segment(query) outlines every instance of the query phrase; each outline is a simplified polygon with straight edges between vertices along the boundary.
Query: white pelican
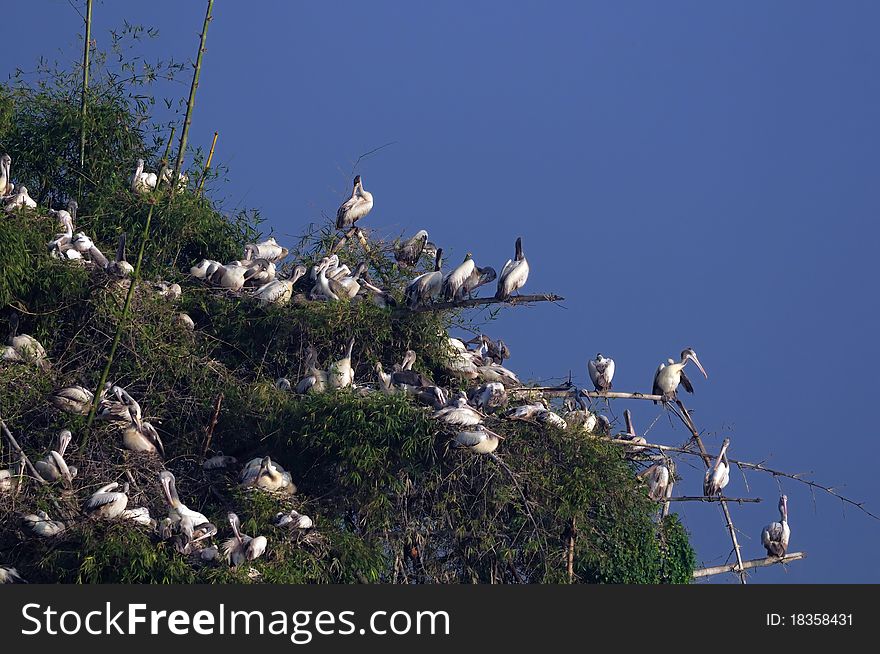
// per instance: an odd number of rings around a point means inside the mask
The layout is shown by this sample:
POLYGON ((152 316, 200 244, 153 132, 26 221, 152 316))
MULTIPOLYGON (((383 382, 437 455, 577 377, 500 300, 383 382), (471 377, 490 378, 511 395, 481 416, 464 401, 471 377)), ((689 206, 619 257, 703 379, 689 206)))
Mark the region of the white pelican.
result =
POLYGON ((231 566, 235 567, 245 562, 254 560, 260 556, 265 552, 267 545, 267 538, 260 536, 253 538, 240 532, 240 522, 238 516, 234 513, 229 513, 228 518, 234 534, 232 538, 226 540, 222 545, 224 555, 231 566))
POLYGON ((428 232, 425 230, 419 230, 413 237, 402 243, 395 249, 395 259, 397 263, 406 266, 414 266, 420 259, 428 239, 428 232))
POLYGON ((466 449, 475 454, 488 454, 494 452, 497 448, 503 436, 495 433, 487 429, 482 425, 478 425, 473 430, 461 431, 455 434, 452 438, 452 445, 457 448, 466 449))
POLYGON ((474 405, 481 409, 494 409, 503 406, 507 403, 507 392, 503 384, 499 382, 489 382, 473 389, 469 393, 469 399, 474 405))
POLYGON ((49 398, 51 404, 60 410, 69 413, 80 415, 88 415, 90 411, 94 398, 93 392, 85 387, 77 385, 61 388, 53 392, 49 398))
POLYGON ((435 411, 432 417, 449 425, 457 427, 471 427, 482 424, 484 416, 478 411, 468 405, 467 398, 463 396, 460 396, 453 400, 451 405, 435 411))
POLYGON ((706 471, 704 482, 704 494, 709 497, 720 495, 723 489, 727 486, 729 479, 730 466, 726 454, 730 442, 730 438, 724 438, 720 452, 713 466, 706 471))
POLYGON ((291 510, 287 513, 281 512, 277 513, 273 520, 273 524, 277 527, 287 527, 291 529, 304 530, 313 528, 314 524, 312 520, 309 516, 300 513, 295 510, 291 510))
POLYGON ((218 454, 205 460, 202 464, 202 468, 206 470, 222 469, 237 463, 237 459, 235 457, 222 455, 220 452, 218 454))
POLYGON ((11 182, 11 156, 5 153, 0 158, 0 198, 13 194, 14 186, 11 182))
POLYGON ((125 253, 126 245, 126 232, 119 235, 116 254, 114 261, 109 263, 107 267, 108 272, 119 277, 128 277, 134 273, 134 268, 126 259, 125 253))
POLYGON ((485 382, 500 382, 506 386, 519 385, 520 381, 515 373, 504 367, 490 361, 482 366, 476 366, 478 376, 485 382))
POLYGON ((19 574, 16 568, 6 565, 0 565, 0 584, 23 584, 27 583, 19 574))
POLYGON ((144 172, 144 160, 140 157, 137 161, 136 168, 131 180, 131 190, 142 195, 156 189, 158 179, 155 173, 144 172))
POLYGON ((275 279, 257 288, 253 296, 258 299, 261 305, 265 306, 271 304, 275 304, 281 306, 288 304, 293 294, 293 287, 298 280, 306 274, 306 268, 302 265, 298 265, 293 270, 290 277, 286 279, 275 279))
POLYGON ((336 228, 339 230, 347 229, 369 213, 373 206, 373 195, 364 189, 360 175, 354 177, 352 196, 340 206, 337 212, 336 228))
POLYGON ((223 265, 220 262, 208 259, 203 259, 190 268, 190 274, 197 279, 208 279, 213 275, 215 271, 223 265))
POLYGON ((154 426, 148 421, 133 421, 123 430, 122 437, 122 443, 125 448, 130 451, 141 452, 152 454, 157 454, 161 457, 165 457, 164 447, 160 437, 154 426))
POLYGON ((180 500, 176 486, 175 476, 169 470, 163 470, 159 476, 164 495, 169 507, 166 525, 179 528, 181 532, 188 536, 191 542, 199 541, 214 535, 217 531, 204 514, 186 507, 180 500))
POLYGON ((62 521, 53 521, 45 511, 39 510, 34 514, 23 515, 23 520, 24 526, 32 533, 37 536, 45 538, 49 538, 57 536, 65 530, 66 526, 62 521))
POLYGON ((615 364, 613 359, 606 358, 599 352, 594 360, 589 360, 587 365, 590 378, 597 392, 604 392, 612 389, 612 381, 615 371, 615 364))
POLYGON ((273 463, 269 455, 262 458, 254 458, 246 464, 240 475, 239 481, 242 486, 253 486, 264 490, 291 495, 295 493, 297 489, 290 474, 281 467, 273 463))
POLYGON ((246 244, 244 251, 244 256, 245 260, 249 260, 263 258, 275 263, 285 259, 289 252, 287 248, 279 245, 274 237, 271 237, 259 243, 246 244))
POLYGON ((521 237, 518 237, 515 246, 515 258, 506 262, 499 277, 497 286, 496 299, 503 300, 508 298, 515 291, 524 286, 528 278, 529 272, 529 264, 523 253, 521 237))
POLYGON ((127 492, 128 488, 127 484, 124 486, 122 491, 113 491, 120 486, 118 482, 113 482, 98 489, 86 502, 84 506, 84 510, 93 517, 101 519, 110 520, 114 519, 120 516, 127 506, 128 500, 127 492))
POLYGON ((780 521, 771 523, 762 529, 761 540, 769 556, 784 557, 787 549, 790 537, 790 529, 787 518, 787 495, 782 495, 779 501, 780 521))
POLYGON ((354 336, 349 341, 345 354, 343 358, 332 363, 329 367, 327 376, 330 388, 344 388, 352 385, 354 380, 354 371, 351 363, 351 359, 354 342, 354 336))
POLYGON ((77 470, 76 466, 68 466, 64 458, 64 454, 72 439, 72 433, 66 429, 59 432, 57 450, 52 450, 44 459, 36 461, 34 466, 40 476, 49 481, 65 480, 70 484, 72 480, 77 474, 77 470))
POLYGON ((0 469, 0 493, 4 493, 17 491, 24 477, 25 464, 23 458, 13 467, 5 469, 0 469))
POLYGON ((6 212, 12 212, 23 207, 33 209, 37 208, 37 203, 29 196, 27 188, 21 185, 4 208, 6 212))
MULTIPOLYGON (((676 396, 676 390, 683 381, 682 376, 683 369, 689 360, 693 361, 700 371, 708 378, 707 374, 699 360, 695 352, 692 348, 685 348, 681 354, 681 361, 677 363, 660 364, 654 376, 653 389, 653 394, 663 396, 665 400, 673 400, 676 396)), ((688 379, 684 389, 693 394, 693 388, 688 379)))
MULTIPOLYGON (((170 185, 173 178, 173 169, 165 167, 162 171, 161 183, 165 185, 170 185)), ((178 191, 185 190, 188 181, 188 177, 185 173, 181 173, 178 178, 177 189, 178 191)))
POLYGON ((637 477, 647 483, 648 487, 648 497, 653 500, 660 500, 666 497, 670 479, 670 472, 667 466, 661 463, 657 463, 638 473, 637 477))
POLYGON ((469 277, 476 267, 472 257, 471 253, 467 253, 463 262, 451 271, 443 280, 441 288, 441 293, 445 301, 450 302, 459 298, 460 291, 469 277))
POLYGON ((475 266, 474 269, 465 280, 457 295, 456 301, 471 298, 473 293, 480 287, 490 283, 497 278, 497 274, 494 268, 488 266, 484 267, 479 267, 475 266))
POLYGON ((21 360, 34 363, 45 370, 49 368, 49 364, 46 351, 40 342, 32 336, 25 334, 18 334, 19 322, 19 318, 17 313, 12 313, 9 318, 10 326, 10 335, 8 340, 8 344, 15 352, 21 360))
POLYGON ((407 286, 404 293, 406 303, 409 308, 414 308, 421 304, 424 304, 434 299, 440 293, 443 282, 443 274, 441 270, 443 249, 441 248, 436 251, 434 270, 420 275, 413 279, 407 286))

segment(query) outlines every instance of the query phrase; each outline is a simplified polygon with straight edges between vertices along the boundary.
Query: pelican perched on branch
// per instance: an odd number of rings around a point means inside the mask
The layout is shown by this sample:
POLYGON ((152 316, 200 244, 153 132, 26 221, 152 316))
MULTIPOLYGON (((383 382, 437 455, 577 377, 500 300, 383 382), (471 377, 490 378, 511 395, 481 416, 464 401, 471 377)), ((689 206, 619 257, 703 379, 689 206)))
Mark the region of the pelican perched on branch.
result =
POLYGON ((131 190, 142 195, 156 189, 158 178, 155 173, 148 172, 144 172, 144 160, 140 157, 137 161, 136 168, 131 180, 131 190))
POLYGON ((419 261, 427 243, 429 233, 425 230, 419 230, 413 237, 402 243, 395 249, 395 259, 399 264, 407 266, 413 266, 419 261))
POLYGON ((725 437, 720 452, 713 466, 706 471, 704 482, 704 494, 708 497, 720 495, 729 482, 730 465, 728 461, 726 453, 730 443, 730 439, 725 437))
POLYGON ((627 440, 634 444, 625 446, 625 451, 629 454, 636 454, 645 450, 644 446, 648 441, 642 436, 637 435, 632 420, 631 410, 627 409, 623 412, 627 431, 623 434, 618 434, 615 438, 622 440, 627 440))
POLYGON ((76 466, 68 466, 64 458, 64 454, 72 439, 72 433, 66 429, 59 432, 57 450, 53 450, 43 459, 37 461, 34 465, 39 475, 48 481, 66 480, 70 485, 72 480, 77 474, 77 470, 76 466))
POLYGON ((286 258, 289 253, 288 249, 278 244, 274 236, 258 243, 246 244, 244 251, 244 256, 245 260, 249 260, 263 258, 276 263, 286 258))
POLYGON ((436 253, 434 270, 420 275, 413 279, 407 286, 404 293, 407 306, 411 309, 428 302, 432 300, 440 293, 443 282, 443 274, 441 270, 443 249, 439 248, 436 253))
POLYGON ((351 197, 340 206, 337 212, 336 229, 341 230, 346 229, 352 226, 360 219, 366 216, 371 210, 373 206, 373 198, 372 194, 364 189, 360 175, 356 175, 353 184, 353 189, 351 197))
POLYGON ((780 521, 771 523, 762 529, 761 540, 769 556, 784 557, 787 549, 790 537, 790 529, 787 518, 787 495, 782 495, 779 501, 780 521))
POLYGON ((692 348, 685 348, 681 354, 681 361, 677 363, 671 361, 667 364, 660 364, 655 374, 653 384, 653 394, 662 396, 667 401, 675 399, 678 386, 686 380, 685 387, 686 391, 693 393, 693 387, 687 378, 682 379, 683 370, 688 361, 693 361, 705 378, 709 378, 695 352, 692 348))
POLYGON ((529 275, 529 264, 523 253, 522 242, 521 237, 518 237, 515 244, 515 258, 506 262, 498 279, 497 291, 495 297, 499 300, 504 300, 510 297, 511 294, 525 285, 529 275))
POLYGON ((331 388, 344 388, 352 385, 354 380, 354 371, 351 363, 351 359, 354 342, 354 336, 349 341, 345 354, 342 358, 332 363, 329 367, 327 377, 329 384, 331 388))
POLYGON ((113 482, 98 489, 86 502, 84 506, 84 510, 93 517, 101 519, 110 520, 114 519, 120 516, 125 509, 128 503, 128 484, 125 484, 122 491, 113 491, 120 486, 118 482, 113 482))
POLYGON ((645 482, 648 487, 648 497, 653 500, 657 501, 666 497, 670 479, 670 472, 668 467, 662 463, 657 463, 638 473, 637 477, 645 482))
POLYGON ((59 535, 67 528, 64 522, 52 520, 45 511, 39 510, 34 514, 24 515, 22 519, 25 527, 32 533, 37 536, 44 538, 51 538, 59 535))
POLYGON ((268 455, 262 458, 254 458, 247 463, 240 474, 239 481, 241 486, 250 486, 273 492, 277 492, 291 495, 295 493, 297 489, 289 472, 285 471, 282 467, 274 463, 268 455))
POLYGON ((587 365, 590 378, 597 392, 604 392, 612 389, 612 381, 615 371, 615 364, 613 360, 605 357, 599 352, 594 360, 589 360, 587 365))
POLYGON ((231 566, 235 567, 245 562, 254 560, 263 554, 267 547, 267 539, 262 536, 253 538, 240 532, 240 518, 234 513, 229 513, 228 517, 234 536, 223 542, 222 547, 224 555, 231 566))
POLYGON ((474 266, 474 269, 465 280, 458 292, 456 301, 471 298, 474 292, 480 287, 495 281, 497 274, 494 268, 489 266, 483 267, 474 266))
POLYGON ((441 288, 441 293, 445 301, 449 302, 460 298, 460 292, 469 276, 473 273, 476 267, 472 257, 471 253, 467 253, 463 262, 451 271, 443 280, 441 288))
POLYGON ((478 376, 485 382, 500 382, 506 386, 519 385, 520 381, 515 373, 504 367, 490 361, 482 366, 476 366, 478 376))
POLYGON ((452 438, 453 447, 461 449, 465 449, 474 454, 488 454, 494 452, 497 448, 503 436, 489 430, 482 425, 478 425, 473 429, 456 433, 452 438))
POLYGON ((202 540, 216 534, 217 529, 202 513, 188 508, 180 500, 176 486, 175 476, 169 470, 163 470, 158 477, 166 500, 169 506, 168 516, 165 522, 166 526, 176 527, 193 542, 202 540))

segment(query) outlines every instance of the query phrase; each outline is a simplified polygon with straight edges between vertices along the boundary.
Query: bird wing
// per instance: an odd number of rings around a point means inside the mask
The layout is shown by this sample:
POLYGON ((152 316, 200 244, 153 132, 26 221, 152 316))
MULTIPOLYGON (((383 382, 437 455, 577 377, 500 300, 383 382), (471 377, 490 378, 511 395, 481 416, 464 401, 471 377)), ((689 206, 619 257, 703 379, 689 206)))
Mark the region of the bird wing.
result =
POLYGON ((118 500, 119 493, 112 492, 98 493, 91 496, 89 500, 86 503, 87 508, 94 509, 110 504, 118 500))
POLYGON ((686 375, 683 369, 680 376, 680 382, 681 384, 687 392, 693 394, 694 390, 692 383, 686 375))
POLYGON ((485 432, 479 431, 475 431, 471 432, 460 432, 455 435, 454 440, 460 447, 474 447, 483 442, 487 436, 485 432))
POLYGON ((661 363, 656 371, 654 376, 653 383, 652 394, 657 395, 662 395, 663 391, 659 384, 659 375, 661 371, 665 368, 665 364, 661 363))

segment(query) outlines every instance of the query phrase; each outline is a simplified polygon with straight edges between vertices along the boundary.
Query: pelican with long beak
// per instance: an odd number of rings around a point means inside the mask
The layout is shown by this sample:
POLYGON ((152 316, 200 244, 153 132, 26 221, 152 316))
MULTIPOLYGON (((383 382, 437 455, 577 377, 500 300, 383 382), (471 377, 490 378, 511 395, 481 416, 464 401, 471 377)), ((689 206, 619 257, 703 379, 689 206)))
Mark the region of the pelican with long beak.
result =
POLYGON ((128 484, 124 485, 121 491, 113 490, 120 486, 118 482, 113 482, 98 489, 86 502, 83 509, 91 516, 95 518, 107 520, 112 520, 120 516, 126 508, 129 499, 127 495, 128 484))
POLYGON ((262 242, 248 244, 245 246, 244 255, 245 260, 264 258, 276 263, 286 258, 289 253, 288 249, 278 244, 274 237, 270 237, 262 242))
POLYGON ((190 268, 190 275, 196 278, 204 280, 210 278, 223 264, 217 261, 208 259, 203 259, 190 268))
POLYGON ((466 279, 457 294, 456 301, 470 299, 475 291, 479 288, 496 280, 497 276, 495 269, 489 266, 483 267, 474 266, 474 269, 466 279))
POLYGON ((210 276, 210 282, 222 288, 235 292, 240 291, 246 282, 256 275, 268 270, 268 261, 264 259, 254 260, 252 265, 246 266, 235 262, 218 267, 210 276))
POLYGON ((307 350, 305 365, 305 375, 297 384, 295 390, 297 394, 316 393, 320 393, 326 390, 328 383, 328 372, 317 368, 317 351, 314 347, 310 345, 307 350))
POLYGON ((297 489, 290 474, 281 467, 274 463, 269 456, 253 459, 246 464, 240 476, 240 485, 255 487, 267 491, 293 495, 297 489))
POLYGON ((29 195, 27 188, 21 185, 4 208, 6 212, 10 213, 20 208, 36 209, 37 203, 29 195))
POLYGON ((94 399, 93 392, 85 387, 77 385, 61 388, 55 391, 49 396, 49 400, 52 405, 63 412, 80 415, 88 415, 94 399))
POLYGON ((615 364, 613 359, 606 358, 599 352, 594 360, 589 360, 587 364, 589 376, 597 392, 604 392, 612 389, 612 381, 615 371, 615 364))
POLYGON ((454 300, 459 299, 461 290, 469 276, 473 273, 476 268, 471 253, 467 253, 463 262, 451 271, 443 280, 441 288, 441 293, 445 301, 450 302, 454 300))
POLYGON ((37 536, 44 538, 51 538, 59 535, 67 528, 64 522, 52 520, 45 511, 39 510, 34 514, 24 515, 22 519, 25 527, 32 533, 37 536))
POLYGON ((354 342, 354 336, 349 341, 344 357, 332 363, 328 370, 328 381, 331 388, 345 388, 351 386, 354 380, 354 371, 351 363, 351 359, 354 342))
POLYGON ((441 270, 443 249, 439 248, 436 252, 434 270, 420 275, 413 279, 407 286, 404 293, 407 306, 412 309, 431 301, 439 295, 443 282, 443 274, 441 270))
POLYGON ((18 356, 19 360, 26 361, 37 365, 45 370, 49 369, 49 364, 46 351, 40 342, 32 336, 25 334, 18 334, 19 324, 19 318, 17 313, 12 313, 9 318, 10 326, 10 332, 8 344, 18 356))
POLYGON ((230 565, 236 567, 241 564, 259 558, 265 551, 267 547, 267 538, 260 536, 253 538, 240 532, 240 518, 234 513, 229 513, 228 517, 234 536, 223 542, 222 547, 223 553, 230 565))
POLYGON ((126 233, 122 232, 118 238, 117 249, 114 261, 110 262, 107 267, 107 272, 121 278, 130 277, 134 272, 134 267, 126 259, 125 250, 126 252, 126 233))
POLYGON ((356 175, 353 184, 353 189, 351 197, 340 206, 337 212, 336 228, 339 230, 347 229, 355 224, 359 220, 367 215, 371 210, 373 206, 373 198, 372 194, 364 189, 360 175, 356 175))
MULTIPOLYGON (((670 401, 675 399, 678 386, 683 383, 682 376, 683 370, 688 361, 693 361, 704 377, 709 378, 695 352, 692 348, 687 348, 682 351, 680 362, 676 363, 660 364, 655 374, 653 384, 653 394, 663 396, 664 401, 670 401)), ((693 387, 688 379, 685 390, 692 393, 693 387)))
POLYGON ((461 431, 455 434, 452 438, 453 447, 466 450, 475 454, 488 454, 494 452, 498 447, 502 436, 489 430, 482 425, 478 425, 473 430, 461 431))
POLYGON ((139 403, 122 387, 108 382, 105 387, 96 417, 100 419, 127 425, 131 423, 141 424, 142 411, 139 403), (108 391, 113 395, 107 396, 108 391))
POLYGON ((165 521, 165 526, 176 527, 192 542, 201 541, 217 533, 217 529, 202 513, 188 508, 180 500, 176 486, 175 476, 169 470, 163 470, 158 477, 166 500, 169 506, 168 516, 165 521))
POLYGON ((784 557, 788 547, 790 536, 790 529, 787 518, 787 495, 781 495, 778 506, 780 514, 780 521, 771 523, 762 529, 761 540, 769 556, 784 557))
POLYGON ((293 294, 293 287, 298 280, 306 274, 306 268, 302 265, 297 265, 293 270, 290 277, 286 279, 275 279, 257 288, 253 296, 258 300, 263 307, 272 304, 282 306, 288 304, 293 294))
POLYGON ((429 233, 425 230, 419 230, 413 237, 402 243, 395 249, 395 259, 398 264, 405 266, 413 266, 419 261, 427 243, 429 233))
POLYGON ((497 291, 495 297, 499 300, 504 300, 510 297, 511 294, 525 285, 529 275, 529 264, 523 253, 522 242, 521 237, 518 237, 515 244, 515 258, 506 262, 498 279, 497 291))
POLYGON ((625 446, 625 450, 627 454, 638 454, 645 450, 644 446, 648 441, 642 436, 637 435, 633 424, 631 412, 628 409, 624 411, 624 417, 627 429, 626 433, 618 434, 615 438, 622 440, 626 440, 634 444, 625 446))
POLYGON ((451 405, 435 411, 432 417, 443 422, 448 425, 461 428, 472 427, 482 424, 484 417, 480 412, 468 405, 467 398, 462 395, 453 400, 451 405))
POLYGON ((72 198, 68 203, 67 208, 58 210, 49 209, 48 213, 57 219, 64 232, 60 234, 56 234, 54 239, 47 244, 54 255, 62 259, 67 252, 79 253, 69 246, 72 240, 75 227, 76 215, 78 208, 78 203, 72 198))
POLYGON ((658 501, 666 497, 670 479, 670 472, 668 467, 662 463, 657 463, 638 473, 637 478, 645 482, 648 487, 648 497, 653 500, 658 501))
POLYGON ((144 194, 148 193, 156 188, 158 179, 155 173, 144 172, 144 160, 140 157, 137 161, 136 168, 131 180, 131 188, 135 193, 144 194))
POLYGON ((73 479, 77 474, 77 470, 76 466, 68 466, 64 458, 64 454, 72 439, 72 433, 68 430, 62 430, 58 436, 58 445, 57 450, 53 450, 43 459, 37 461, 34 465, 39 475, 48 481, 64 480, 70 485, 73 479))
POLYGON ((122 443, 126 450, 137 452, 142 452, 150 454, 155 454, 164 458, 165 454, 164 447, 160 437, 155 427, 148 421, 134 420, 123 430, 122 437, 122 443))
POLYGON ((711 497, 719 495, 728 484, 729 480, 730 466, 726 453, 729 447, 730 442, 730 438, 724 438, 720 452, 713 466, 706 471, 704 482, 704 496, 711 497))
POLYGON ((508 400, 507 392, 503 384, 499 382, 489 382, 469 391, 469 400, 478 408, 485 410, 495 409, 505 405, 508 400))
POLYGON ((12 160, 9 154, 4 153, 0 159, 0 198, 13 194, 14 186, 11 182, 11 164, 12 160))

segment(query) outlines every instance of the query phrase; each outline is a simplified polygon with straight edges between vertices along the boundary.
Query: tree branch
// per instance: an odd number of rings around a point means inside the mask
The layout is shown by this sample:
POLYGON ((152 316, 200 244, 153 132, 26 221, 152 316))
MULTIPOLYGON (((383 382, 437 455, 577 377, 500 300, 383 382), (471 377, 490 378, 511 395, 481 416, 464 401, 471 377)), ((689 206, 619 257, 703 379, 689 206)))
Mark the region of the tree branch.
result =
POLYGON ((535 294, 533 295, 516 295, 503 300, 496 299, 495 297, 474 298, 450 302, 441 302, 418 306, 407 311, 418 312, 438 311, 455 308, 467 308, 486 305, 499 304, 506 304, 510 305, 527 304, 538 302, 560 302, 566 298, 553 294, 535 294))
MULTIPOLYGON (((762 559, 755 559, 746 561, 741 564, 741 569, 748 569, 761 567, 765 567, 778 564, 785 564, 806 558, 806 552, 796 552, 787 554, 783 557, 769 557, 762 559)), ((693 571, 693 578, 701 578, 729 572, 735 572, 739 564, 724 564, 726 565, 703 568, 693 571)))
POLYGON ((763 501, 762 498, 741 498, 719 497, 691 496, 679 496, 675 497, 661 498, 655 501, 663 503, 664 502, 718 502, 755 503, 759 503, 763 501))

